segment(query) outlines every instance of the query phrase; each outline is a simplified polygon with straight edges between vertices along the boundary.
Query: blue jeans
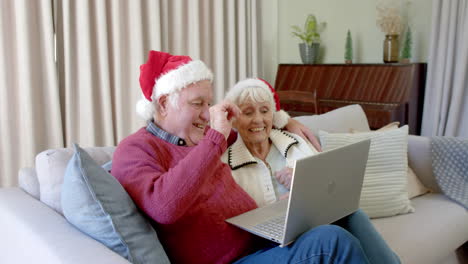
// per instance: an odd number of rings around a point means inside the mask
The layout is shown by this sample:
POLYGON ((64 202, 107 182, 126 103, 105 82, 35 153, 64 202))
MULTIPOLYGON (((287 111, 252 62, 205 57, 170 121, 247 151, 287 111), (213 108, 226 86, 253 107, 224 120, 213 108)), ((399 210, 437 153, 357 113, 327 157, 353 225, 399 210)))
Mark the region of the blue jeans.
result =
POLYGON ((257 264, 268 263, 288 263, 297 264, 301 263, 320 264, 340 264, 369 263, 362 249, 358 240, 348 232, 342 228, 335 225, 324 225, 315 228, 301 235, 295 242, 288 246, 282 248, 277 246, 265 248, 243 258, 235 262, 235 264, 253 263, 257 264))
POLYGON ((283 248, 276 246, 263 249, 243 258, 236 262, 236 264, 247 263, 335 263, 367 263, 396 264, 400 263, 398 256, 391 250, 383 239, 373 226, 368 216, 362 211, 358 211, 330 225, 319 226, 305 233, 297 240, 292 244, 283 248))
POLYGON ((392 251, 374 227, 369 218, 360 208, 358 211, 333 223, 345 229, 358 239, 370 263, 389 264, 396 264, 401 263, 398 256, 392 251))

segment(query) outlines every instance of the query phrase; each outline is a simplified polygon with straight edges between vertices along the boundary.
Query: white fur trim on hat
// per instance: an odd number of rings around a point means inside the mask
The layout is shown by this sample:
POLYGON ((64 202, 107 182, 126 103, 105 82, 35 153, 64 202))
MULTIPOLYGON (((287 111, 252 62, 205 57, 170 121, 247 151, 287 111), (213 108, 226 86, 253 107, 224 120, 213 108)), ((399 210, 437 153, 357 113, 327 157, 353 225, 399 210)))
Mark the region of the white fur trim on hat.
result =
POLYGON ((156 84, 153 90, 152 99, 153 101, 162 95, 168 94, 174 92, 179 91, 183 88, 191 84, 199 81, 206 80, 213 81, 213 74, 209 68, 200 60, 195 60, 181 66, 163 75, 157 80, 156 79, 156 84))
POLYGON ((271 95, 271 99, 274 106, 274 99, 269 87, 262 81, 258 79, 250 78, 245 80, 244 80, 237 83, 229 90, 226 96, 226 99, 235 102, 242 92, 245 89, 249 87, 259 87, 266 90, 271 95))
POLYGON ((136 111, 139 116, 143 119, 147 121, 153 119, 155 112, 154 103, 148 100, 142 95, 142 99, 139 100, 136 105, 136 111))
POLYGON ((273 118, 273 126, 279 129, 283 129, 287 124, 289 120, 290 117, 288 113, 283 110, 281 110, 275 112, 273 118))

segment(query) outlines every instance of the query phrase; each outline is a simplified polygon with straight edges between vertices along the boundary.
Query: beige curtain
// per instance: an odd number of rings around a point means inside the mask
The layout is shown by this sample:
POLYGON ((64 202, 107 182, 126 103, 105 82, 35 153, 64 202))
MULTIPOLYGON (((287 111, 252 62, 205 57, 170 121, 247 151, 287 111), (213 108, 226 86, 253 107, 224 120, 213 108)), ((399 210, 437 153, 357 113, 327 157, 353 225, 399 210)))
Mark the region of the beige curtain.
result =
POLYGON ((159 24, 159 18, 158 5, 153 1, 129 1, 57 0, 55 8, 57 36, 57 52, 62 109, 62 116, 66 146, 76 142, 85 147, 92 146, 111 146, 136 129, 141 124, 134 113, 134 103, 139 97, 138 87, 139 65, 145 61, 145 50, 154 49, 161 49, 161 28, 159 24))
POLYGON ((44 149, 62 147, 63 143, 62 127, 59 95, 54 57, 54 36, 51 0, 0 0, 0 7, 0 146, 0 186, 13 186, 17 184, 17 172, 20 167, 33 166, 35 155, 44 149))
POLYGON ((468 34, 468 1, 464 0, 433 0, 433 15, 431 38, 428 62, 428 68, 423 117, 422 124, 422 135, 427 136, 454 136, 468 138, 468 34))
MULTIPOLYGON (((10 44, 8 34, 2 34, 1 45, 24 47, 16 52, 16 57, 6 58, 1 56, 2 69, 11 68, 10 64, 15 64, 13 73, 1 71, 10 78, 1 78, 1 148, 2 185, 15 184, 17 168, 33 165, 33 158, 39 150, 71 144, 76 142, 83 146, 106 146, 115 145, 123 138, 143 125, 135 113, 135 104, 140 97, 139 81, 139 66, 146 61, 148 51, 154 49, 203 60, 215 73, 215 97, 219 102, 227 89, 240 79, 257 75, 259 68, 257 29, 257 0, 218 1, 214 0, 143 0, 139 1, 67 0, 28 1, 2 0, 2 20, 9 20, 10 10, 21 10, 24 21, 21 29, 2 24, 2 28, 22 36, 10 44), (57 62, 56 69, 53 60, 53 21, 55 22, 57 62), (31 38, 36 35, 45 44, 37 45, 31 38), (30 92, 26 94, 19 91, 20 87, 30 92), (38 21, 27 21, 36 16, 38 21)), ((13 56, 8 48, 1 50, 13 56)), ((18 22, 9 22, 18 27, 18 22)))

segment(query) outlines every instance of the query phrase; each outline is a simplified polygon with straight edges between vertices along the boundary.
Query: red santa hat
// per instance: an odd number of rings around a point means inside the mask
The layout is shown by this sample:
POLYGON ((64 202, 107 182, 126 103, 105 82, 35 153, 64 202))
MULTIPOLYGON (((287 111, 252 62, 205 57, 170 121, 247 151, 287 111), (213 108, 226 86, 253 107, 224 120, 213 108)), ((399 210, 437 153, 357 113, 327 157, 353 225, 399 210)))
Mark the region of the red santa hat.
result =
POLYGON ((290 117, 285 111, 280 109, 280 105, 279 98, 274 88, 266 81, 262 79, 258 78, 250 78, 239 82, 232 87, 226 95, 226 99, 227 99, 233 102, 238 102, 239 97, 246 88, 254 88, 263 89, 268 95, 268 97, 273 109, 275 110, 273 116, 273 126, 280 129, 284 128, 288 122, 290 117))
POLYGON ((137 102, 136 111, 144 120, 152 120, 155 111, 153 102, 160 96, 176 92, 193 83, 204 80, 213 81, 213 75, 210 69, 200 60, 193 60, 188 56, 175 56, 168 53, 153 50, 149 52, 148 61, 144 64, 140 66, 140 76, 139 80, 143 98, 137 102))

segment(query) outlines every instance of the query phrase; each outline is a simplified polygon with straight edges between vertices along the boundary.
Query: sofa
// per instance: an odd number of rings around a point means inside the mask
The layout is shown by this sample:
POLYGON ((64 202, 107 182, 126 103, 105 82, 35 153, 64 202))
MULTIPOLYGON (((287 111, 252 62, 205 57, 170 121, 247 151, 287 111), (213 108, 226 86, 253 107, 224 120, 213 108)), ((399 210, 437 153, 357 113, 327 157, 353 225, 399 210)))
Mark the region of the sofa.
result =
MULTIPOLYGON (((64 218, 58 201, 52 197, 60 197, 61 187, 66 165, 73 153, 72 149, 49 149, 37 154, 35 168, 24 168, 19 170, 19 187, 0 188, 0 246, 1 250, 0 263, 111 263, 116 264, 129 262, 100 243, 75 228, 64 218)), ((431 161, 430 138, 418 136, 408 136, 408 163, 424 186, 432 191, 411 199, 411 203, 415 210, 413 213, 372 219, 374 225, 388 243, 400 257, 403 263, 415 264, 466 263, 466 258, 468 235, 468 212, 464 207, 452 201, 442 194, 433 175, 431 161)), ((351 105, 321 115, 297 117, 297 119, 309 127, 316 133, 321 129, 332 133, 347 132, 351 129, 369 132, 369 126, 365 114, 359 105, 351 105)), ((85 149, 96 162, 103 164, 111 159, 114 147, 91 147, 85 149)))

